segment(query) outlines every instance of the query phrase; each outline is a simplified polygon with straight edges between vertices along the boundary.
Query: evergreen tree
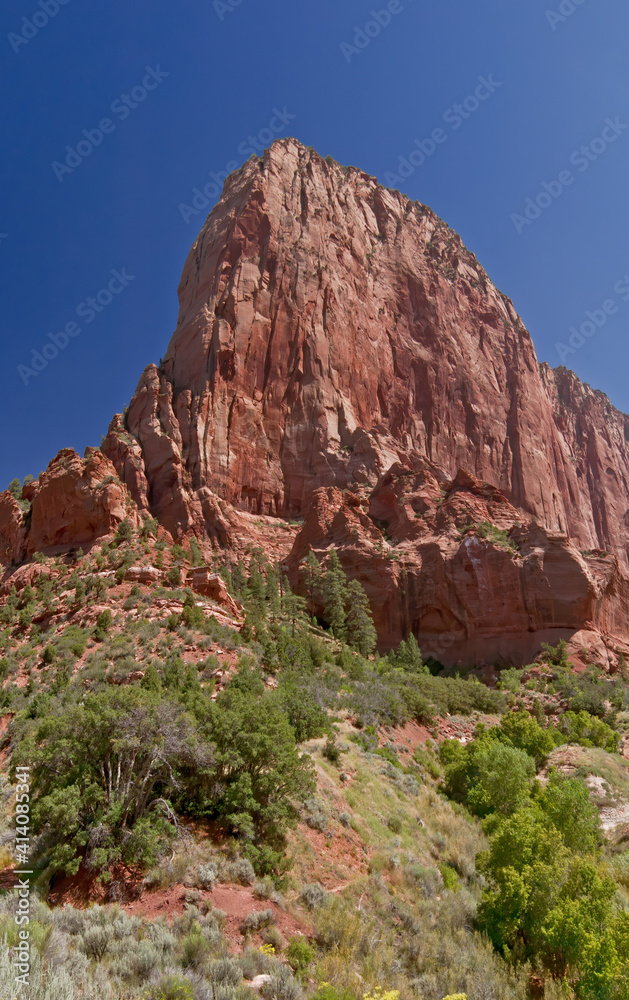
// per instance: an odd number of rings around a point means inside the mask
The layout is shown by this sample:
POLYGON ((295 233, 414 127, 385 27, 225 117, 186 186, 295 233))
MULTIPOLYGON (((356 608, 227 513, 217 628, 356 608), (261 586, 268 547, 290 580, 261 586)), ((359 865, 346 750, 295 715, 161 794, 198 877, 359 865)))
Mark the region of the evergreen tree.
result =
POLYGON ((312 548, 303 564, 304 581, 307 593, 310 617, 314 619, 316 601, 321 588, 322 578, 322 571, 318 560, 312 548))
POLYGON ((252 554, 249 571, 248 589, 250 598, 260 606, 264 603, 266 592, 266 587, 265 578, 262 571, 262 561, 259 556, 259 549, 252 554))
POLYGON ((368 598, 362 585, 356 580, 352 580, 347 587, 346 613, 346 639, 348 644, 365 656, 373 652, 377 641, 377 633, 374 625, 368 598))
POLYGON ((425 673, 427 670, 423 663, 420 649, 415 637, 412 633, 406 641, 402 640, 396 652, 389 653, 389 658, 394 665, 403 669, 408 672, 425 673))
POLYGON ((265 590, 266 590, 264 577, 256 565, 250 573, 248 584, 249 592, 252 599, 258 603, 263 603, 265 598, 265 590))
POLYGON ((17 500, 21 500, 22 494, 22 486, 21 482, 18 478, 14 478, 7 487, 7 491, 17 500))
POLYGON ((231 581, 232 589, 235 594, 239 598, 243 596, 247 585, 247 576, 242 562, 240 559, 233 569, 231 575, 231 581))
POLYGON ((292 593, 286 582, 284 593, 282 599, 282 610, 291 623, 293 637, 295 634, 296 623, 306 611, 306 602, 305 598, 292 593))
POLYGON ((280 596, 280 574, 279 567, 275 565, 271 565, 267 567, 265 594, 270 612, 274 615, 279 613, 281 607, 280 596))
POLYGON ((322 588, 324 608, 324 616, 335 638, 343 640, 345 636, 345 624, 346 620, 345 601, 347 591, 345 574, 336 551, 333 547, 329 553, 322 588))

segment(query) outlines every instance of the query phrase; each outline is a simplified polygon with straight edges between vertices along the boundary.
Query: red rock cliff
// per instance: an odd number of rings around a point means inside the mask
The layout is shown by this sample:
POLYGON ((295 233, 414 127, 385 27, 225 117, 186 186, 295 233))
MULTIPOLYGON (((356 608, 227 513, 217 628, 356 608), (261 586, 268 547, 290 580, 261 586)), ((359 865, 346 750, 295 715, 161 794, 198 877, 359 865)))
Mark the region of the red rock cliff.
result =
POLYGON ((192 532, 227 550, 238 551, 253 540, 286 561, 294 585, 300 586, 300 563, 311 547, 321 555, 334 543, 348 572, 367 588, 384 648, 413 631, 427 651, 445 660, 500 656, 525 660, 543 640, 599 629, 611 645, 629 638, 629 419, 570 372, 539 364, 529 335, 514 309, 455 233, 427 208, 290 140, 281 140, 233 174, 189 253, 179 288, 180 318, 162 364, 146 368, 125 416, 114 417, 99 458, 58 460, 31 490, 32 512, 26 517, 9 494, 0 497, 0 558, 6 563, 42 549, 81 544, 106 535, 126 513, 155 515, 175 539, 192 532), (305 519, 298 534, 280 522, 276 514, 305 519), (483 522, 496 526, 488 537, 483 522))
MULTIPOLYGON (((128 444, 121 423, 113 424, 105 447, 140 506, 150 506, 174 535, 193 528, 210 493, 254 512, 303 514, 315 488, 372 484, 392 465, 415 456, 426 458, 451 478, 462 467, 501 490, 514 506, 537 517, 548 529, 567 533, 580 549, 608 549, 627 567, 629 520, 629 419, 570 373, 538 364, 530 337, 509 300, 497 290, 458 236, 427 208, 385 188, 356 168, 343 168, 290 139, 276 142, 261 160, 253 158, 227 180, 222 198, 209 216, 188 256, 179 289, 180 316, 160 371, 151 365, 142 377, 127 416, 128 444)), ((203 515, 210 530, 213 514, 210 508, 203 515)))

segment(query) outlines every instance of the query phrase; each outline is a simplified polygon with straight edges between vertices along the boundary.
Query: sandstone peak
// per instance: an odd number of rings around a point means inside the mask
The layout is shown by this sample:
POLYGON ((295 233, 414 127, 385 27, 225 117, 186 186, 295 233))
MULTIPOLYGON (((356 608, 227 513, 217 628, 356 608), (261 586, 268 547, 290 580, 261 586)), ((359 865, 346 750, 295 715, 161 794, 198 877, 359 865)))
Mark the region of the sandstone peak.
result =
MULTIPOLYGON (((357 168, 345 167, 290 138, 278 140, 231 175, 189 252, 179 287, 180 317, 161 364, 147 366, 124 416, 115 416, 101 450, 131 497, 139 516, 151 513, 175 539, 191 534, 236 552, 255 531, 270 540, 282 518, 304 518, 314 537, 301 534, 294 550, 271 543, 299 579, 299 555, 307 544, 328 545, 319 528, 329 520, 348 567, 367 580, 378 560, 368 547, 357 555, 354 532, 376 546, 381 521, 401 548, 398 573, 389 558, 385 587, 401 613, 388 618, 383 630, 390 641, 412 629, 420 640, 437 628, 465 638, 497 630, 492 601, 471 612, 469 594, 516 586, 486 569, 492 557, 472 530, 461 550, 469 554, 472 578, 464 588, 452 565, 466 521, 490 520, 497 530, 528 529, 535 520, 546 535, 536 558, 549 567, 564 544, 579 597, 569 613, 537 600, 517 569, 525 617, 511 616, 513 633, 575 627, 609 585, 624 593, 629 547, 629 419, 569 371, 538 363, 530 336, 510 300, 498 290, 459 236, 427 207, 385 187, 357 168), (610 553, 605 583, 595 583, 578 550, 610 553), (425 558, 425 545, 431 545, 441 569, 425 558), (427 579, 444 572, 440 593, 427 579), (429 606, 420 603, 418 593, 433 593, 429 606)), ((5 551, 67 543, 73 528, 59 529, 50 481, 64 478, 50 474, 34 494, 30 533, 9 502, 0 502, 0 535, 5 551)), ((123 494, 106 498, 96 490, 88 531, 108 531, 123 503, 123 494)), ((622 600, 607 617, 622 634, 629 628, 622 600)), ((70 495, 85 498, 86 472, 76 469, 70 495)), ((69 508, 83 524, 85 506, 69 508)), ((387 604, 372 587, 372 604, 387 604)))

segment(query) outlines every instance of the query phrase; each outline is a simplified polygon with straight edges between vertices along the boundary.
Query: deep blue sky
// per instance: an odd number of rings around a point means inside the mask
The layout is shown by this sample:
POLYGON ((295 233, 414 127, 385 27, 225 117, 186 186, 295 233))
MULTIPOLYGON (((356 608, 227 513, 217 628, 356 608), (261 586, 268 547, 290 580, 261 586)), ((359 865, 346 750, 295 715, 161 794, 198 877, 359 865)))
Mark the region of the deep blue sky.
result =
MULTIPOLYGON (((546 14, 560 9, 560 0, 396 0, 401 8, 361 52, 344 55, 340 48, 386 4, 359 0, 242 0, 232 8, 206 0, 180 0, 176 3, 68 0, 46 24, 39 0, 3 0, 0 31, 3 153, 1 166, 0 253, 2 303, 2 362, 0 484, 41 470, 61 447, 97 444, 111 417, 131 396, 143 367, 163 354, 177 319, 176 291, 184 260, 205 214, 185 222, 178 207, 228 163, 249 158, 236 150, 250 135, 268 127, 276 107, 296 116, 283 131, 346 164, 355 164, 387 183, 387 174, 398 174, 398 161, 440 126, 447 138, 399 187, 427 204, 459 232, 497 284, 512 299, 532 334, 540 359, 559 364, 556 346, 610 297, 619 308, 565 363, 629 412, 628 352, 629 303, 612 287, 629 272, 628 209, 629 127, 584 170, 569 160, 575 150, 602 135, 607 117, 629 124, 629 9, 625 0, 583 0, 563 22, 546 14), (511 217, 565 169, 575 181, 519 235, 511 217), (26 386, 18 371, 56 333, 75 320, 82 331, 26 386), (61 181, 51 167, 107 116, 114 130, 61 181), (135 277, 90 324, 76 316, 77 307, 108 284, 113 268, 135 277), (479 75, 502 84, 457 130, 448 110, 475 92, 479 75), (149 66, 169 75, 125 118, 117 100, 142 82, 149 66), (37 10, 38 33, 24 44, 9 35, 35 32, 28 24, 37 10)), ((53 13, 57 0, 40 0, 53 13)))

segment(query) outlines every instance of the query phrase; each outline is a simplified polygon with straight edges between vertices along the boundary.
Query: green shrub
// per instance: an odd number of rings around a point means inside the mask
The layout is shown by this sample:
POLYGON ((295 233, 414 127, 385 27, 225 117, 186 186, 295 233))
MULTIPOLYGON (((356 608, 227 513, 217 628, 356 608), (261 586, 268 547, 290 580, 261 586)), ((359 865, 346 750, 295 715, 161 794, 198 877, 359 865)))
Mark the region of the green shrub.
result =
POLYGON ((439 867, 442 877, 445 890, 453 891, 457 891, 460 887, 459 879, 456 870, 446 863, 442 863, 439 867))
POLYGON ((55 661, 56 657, 55 648, 51 645, 47 645, 44 649, 42 655, 42 660, 44 664, 49 665, 55 661))
POLYGON ((273 910, 269 908, 261 911, 254 911, 249 914, 241 921, 240 928, 241 932, 245 935, 257 932, 264 928, 268 927, 275 922, 275 915, 273 910))
POLYGON ((507 690, 515 694, 519 692, 522 682, 522 669, 508 668, 501 671, 499 677, 499 685, 501 690, 507 690))
POLYGON ((90 634, 85 630, 77 626, 68 626, 64 631, 61 636, 55 638, 52 643, 58 651, 59 656, 63 657, 66 654, 70 654, 75 658, 80 658, 85 652, 90 634))
POLYGON ((201 629, 204 623, 204 617, 203 610, 197 606, 184 605, 182 613, 182 620, 184 625, 188 628, 194 630, 201 629))
POLYGON ((571 665, 567 653, 567 643, 565 639, 561 639, 555 647, 547 643, 543 642, 541 646, 544 661, 550 664, 569 669, 571 665))
POLYGON ((110 610, 106 609, 98 615, 94 635, 95 641, 104 642, 109 631, 113 623, 113 617, 110 610))
MULTIPOLYGON (((523 750, 503 744, 497 741, 490 741, 484 746, 480 746, 476 752, 471 752, 470 786, 467 796, 467 803, 475 814, 482 816, 490 812, 495 812, 505 815, 510 815, 524 803, 530 793, 535 772, 534 760, 523 750)), ((446 785, 449 776, 446 770, 446 785)))
POLYGON ((335 736, 329 735, 327 739, 322 752, 324 757, 333 764, 338 765, 341 758, 341 751, 336 742, 335 736))
POLYGON ((300 900, 309 910, 314 910, 324 905, 328 897, 327 891, 318 883, 304 885, 300 892, 300 900))
POLYGON ((178 975, 166 975, 161 978, 156 986, 150 987, 145 995, 145 1000, 195 1000, 195 994, 193 986, 189 979, 178 975))
POLYGON ((317 702, 307 688, 289 673, 288 679, 282 676, 277 696, 279 703, 295 732, 295 737, 298 744, 323 735, 329 727, 328 717, 325 711, 317 702))
POLYGON ((140 530, 140 537, 144 539, 151 537, 156 537, 159 525, 159 522, 155 519, 151 517, 146 517, 140 530))
POLYGON ((318 988, 316 992, 313 996, 313 1000, 358 1000, 357 995, 348 990, 328 983, 322 983, 318 988))
POLYGON ((183 938, 182 945, 182 964, 184 968, 200 969, 208 960, 210 953, 210 944, 207 938, 198 930, 194 930, 183 938))
POLYGON ((491 523, 486 521, 482 521, 478 523, 469 525, 463 528, 460 533, 460 537, 464 538, 470 531, 475 530, 476 536, 491 543, 514 553, 518 551, 517 545, 509 539, 509 535, 507 531, 499 528, 491 523))
POLYGON ((569 778, 551 769, 548 783, 539 796, 539 804, 546 815, 560 833, 567 848, 572 851, 585 854, 594 852, 600 843, 600 823, 598 811, 592 802, 587 788, 584 783, 575 777, 569 778))
POLYGON ((119 523, 114 536, 114 544, 118 546, 124 543, 128 543, 133 537, 133 528, 129 520, 125 518, 124 520, 119 523))
POLYGON ((621 742, 621 736, 604 722, 584 711, 578 712, 567 711, 561 717, 558 724, 558 730, 568 743, 572 742, 577 743, 585 747, 600 747, 611 753, 618 752, 621 742))
POLYGON ((555 740, 551 731, 541 727, 538 721, 532 717, 523 709, 505 714, 501 721, 497 738, 503 738, 514 747, 524 751, 535 760, 538 769, 542 766, 549 754, 555 746, 555 740))

